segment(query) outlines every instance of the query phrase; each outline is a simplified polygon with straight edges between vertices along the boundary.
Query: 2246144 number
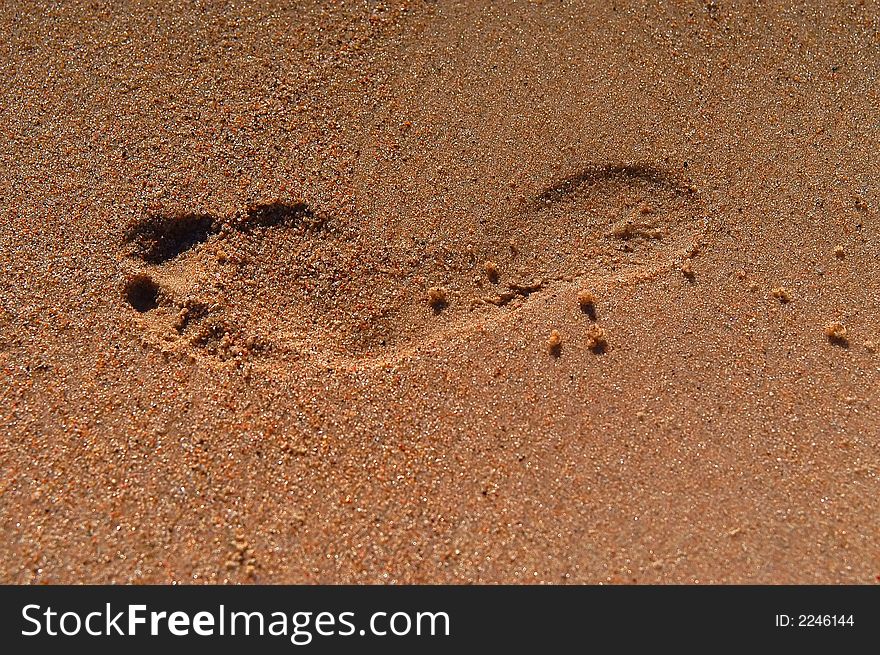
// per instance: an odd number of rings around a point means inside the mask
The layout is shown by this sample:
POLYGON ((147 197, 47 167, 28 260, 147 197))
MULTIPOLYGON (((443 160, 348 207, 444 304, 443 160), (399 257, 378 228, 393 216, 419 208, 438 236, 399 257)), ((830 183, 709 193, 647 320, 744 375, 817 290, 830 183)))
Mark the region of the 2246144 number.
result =
POLYGON ((842 614, 838 615, 830 614, 801 614, 796 617, 785 614, 777 614, 775 623, 777 627, 850 627, 854 626, 854 616, 842 614))
POLYGON ((799 615, 797 624, 801 627, 823 627, 846 626, 854 626, 854 620, 853 615, 799 615))

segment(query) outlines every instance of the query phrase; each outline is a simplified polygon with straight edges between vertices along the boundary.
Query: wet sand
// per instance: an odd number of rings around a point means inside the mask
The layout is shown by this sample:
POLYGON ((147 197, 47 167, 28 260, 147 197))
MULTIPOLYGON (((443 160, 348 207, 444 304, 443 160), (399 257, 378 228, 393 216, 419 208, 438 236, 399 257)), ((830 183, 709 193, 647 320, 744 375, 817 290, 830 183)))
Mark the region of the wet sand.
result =
POLYGON ((273 2, 7 3, 0 8, 0 211, 0 581, 11 583, 128 582, 389 583, 876 583, 880 578, 879 250, 880 206, 880 4, 699 3, 519 2, 295 3, 273 2))

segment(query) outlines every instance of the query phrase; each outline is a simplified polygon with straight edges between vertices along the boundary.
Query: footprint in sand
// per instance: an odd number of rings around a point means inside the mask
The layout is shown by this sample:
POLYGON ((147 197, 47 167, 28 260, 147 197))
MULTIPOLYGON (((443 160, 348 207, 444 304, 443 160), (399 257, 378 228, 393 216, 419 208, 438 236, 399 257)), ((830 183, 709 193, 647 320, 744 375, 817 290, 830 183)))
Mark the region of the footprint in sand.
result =
POLYGON ((314 357, 325 363, 382 361, 407 355, 425 341, 443 334, 467 330, 489 314, 514 311, 529 299, 555 285, 597 283, 603 279, 649 278, 688 252, 706 227, 705 210, 697 192, 683 180, 652 166, 594 165, 545 188, 533 197, 483 225, 483 235, 468 247, 430 248, 417 242, 378 245, 339 221, 321 215, 304 203, 271 202, 253 205, 230 217, 201 214, 166 214, 150 216, 134 224, 125 235, 124 251, 133 266, 122 293, 127 302, 142 318, 148 341, 165 352, 222 360, 256 356, 314 357), (428 301, 442 293, 442 303, 428 301))

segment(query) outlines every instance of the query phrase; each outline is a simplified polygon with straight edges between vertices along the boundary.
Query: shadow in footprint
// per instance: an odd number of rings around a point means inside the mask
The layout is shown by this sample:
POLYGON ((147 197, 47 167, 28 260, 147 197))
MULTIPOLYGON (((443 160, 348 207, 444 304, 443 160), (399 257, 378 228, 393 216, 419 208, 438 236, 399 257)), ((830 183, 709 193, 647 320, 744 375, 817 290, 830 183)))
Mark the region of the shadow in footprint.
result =
POLYGON ((594 184, 611 180, 626 183, 642 182, 653 186, 677 188, 682 192, 691 193, 690 188, 674 178, 670 173, 650 164, 617 164, 591 165, 587 166, 576 174, 565 177, 546 188, 535 197, 532 203, 537 205, 548 202, 558 202, 586 187, 594 184))
POLYGON ((156 283, 149 275, 143 274, 139 274, 133 276, 127 280, 123 290, 123 294, 127 302, 139 313, 144 313, 156 309, 159 305, 159 297, 160 291, 159 287, 156 283))
POLYGON ((218 234, 224 225, 241 232, 249 232, 255 228, 290 227, 303 224, 314 228, 320 223, 306 203, 269 202, 249 206, 242 216, 226 220, 207 214, 163 214, 153 215, 137 222, 128 229, 125 236, 131 254, 149 264, 162 264, 180 256, 218 234))
POLYGON ((149 264, 160 264, 175 258, 199 244, 205 242, 215 231, 215 219, 209 215, 183 214, 179 215, 156 215, 138 222, 127 231, 125 239, 132 248, 132 253, 149 264))
POLYGON ((273 202, 249 206, 244 219, 236 225, 242 231, 248 231, 256 227, 270 228, 275 227, 291 227, 303 224, 315 228, 319 223, 310 207, 304 203, 296 203, 273 202))

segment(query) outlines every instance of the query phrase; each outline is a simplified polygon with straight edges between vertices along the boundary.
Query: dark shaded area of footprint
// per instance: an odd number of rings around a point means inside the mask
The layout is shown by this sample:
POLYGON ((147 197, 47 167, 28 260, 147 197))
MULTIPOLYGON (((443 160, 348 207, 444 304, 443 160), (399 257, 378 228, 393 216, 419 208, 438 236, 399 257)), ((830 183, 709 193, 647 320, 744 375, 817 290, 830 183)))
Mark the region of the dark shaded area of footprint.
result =
POLYGON ((683 193, 692 193, 691 189, 681 181, 675 179, 670 173, 649 164, 618 164, 592 165, 587 167, 575 174, 557 181, 538 194, 532 201, 532 206, 552 202, 557 202, 577 192, 582 187, 609 180, 625 181, 640 181, 653 185, 674 188, 683 193))
POLYGON ((161 264, 174 259, 218 234, 224 226, 244 232, 260 227, 292 226, 305 222, 312 226, 315 222, 315 215, 305 203, 270 202, 250 206, 243 215, 226 220, 207 214, 161 214, 150 216, 137 222, 126 231, 125 242, 129 245, 130 253, 149 264, 161 264))
POLYGON ((159 305, 159 300, 160 290, 158 285, 149 275, 143 274, 138 274, 127 280, 123 290, 124 297, 131 306, 138 312, 143 313, 156 309, 159 305))
POLYGON ((242 231, 246 232, 256 227, 291 227, 302 224, 312 227, 316 227, 321 223, 316 218, 314 213, 306 203, 296 203, 292 204, 277 202, 262 204, 257 204, 249 207, 243 220, 234 225, 242 231))
POLYGON ((181 214, 183 215, 158 215, 149 217, 133 225, 127 232, 125 238, 126 242, 132 246, 132 254, 151 264, 160 264, 175 258, 206 240, 216 231, 215 219, 209 215, 181 214))

